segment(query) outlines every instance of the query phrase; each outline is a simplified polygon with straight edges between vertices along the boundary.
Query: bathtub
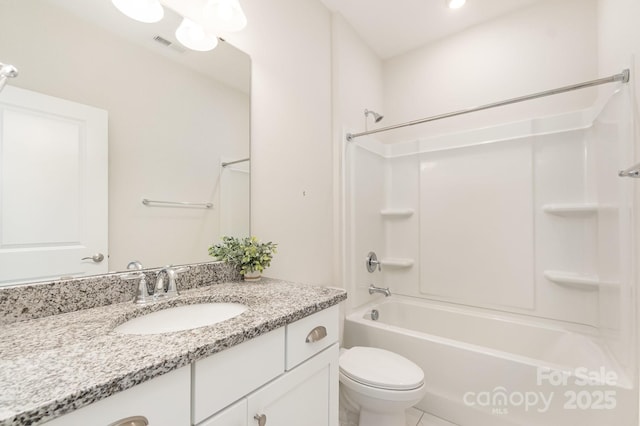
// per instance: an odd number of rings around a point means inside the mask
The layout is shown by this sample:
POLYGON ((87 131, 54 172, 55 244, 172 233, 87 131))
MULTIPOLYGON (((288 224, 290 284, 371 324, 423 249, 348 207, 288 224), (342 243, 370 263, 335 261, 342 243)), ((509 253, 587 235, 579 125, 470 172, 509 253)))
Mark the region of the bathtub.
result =
POLYGON ((384 348, 399 353, 417 364, 424 370, 427 394, 416 407, 460 426, 563 425, 600 426, 636 426, 638 422, 634 403, 637 396, 637 389, 627 373, 615 361, 590 328, 577 326, 568 328, 549 321, 529 319, 507 314, 498 314, 477 309, 393 295, 376 303, 359 308, 345 318, 344 347, 369 346, 384 348), (372 310, 377 311, 377 320, 372 319, 372 310))

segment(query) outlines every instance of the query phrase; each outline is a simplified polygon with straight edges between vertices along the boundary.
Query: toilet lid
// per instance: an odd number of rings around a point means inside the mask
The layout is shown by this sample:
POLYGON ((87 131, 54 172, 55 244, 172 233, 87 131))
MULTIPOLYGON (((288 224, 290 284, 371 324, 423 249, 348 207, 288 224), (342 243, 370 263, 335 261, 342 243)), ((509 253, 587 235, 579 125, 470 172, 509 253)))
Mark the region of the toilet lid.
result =
POLYGON ((421 368, 409 360, 395 353, 383 349, 367 347, 354 347, 343 352, 340 357, 339 364, 341 372, 350 378, 363 384, 383 389, 402 390, 409 390, 419 388, 424 382, 424 374, 421 368))

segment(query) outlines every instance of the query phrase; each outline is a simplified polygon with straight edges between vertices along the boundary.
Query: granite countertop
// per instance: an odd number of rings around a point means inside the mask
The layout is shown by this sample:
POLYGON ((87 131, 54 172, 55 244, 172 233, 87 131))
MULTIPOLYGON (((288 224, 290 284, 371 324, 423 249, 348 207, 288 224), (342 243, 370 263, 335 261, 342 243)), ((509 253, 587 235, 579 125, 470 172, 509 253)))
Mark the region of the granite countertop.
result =
POLYGON ((285 325, 345 300, 346 292, 340 289, 297 284, 270 279, 264 279, 257 283, 231 282, 185 291, 177 298, 148 306, 138 306, 130 302, 109 305, 0 326, 0 425, 37 425, 163 374, 285 325), (117 334, 113 330, 117 325, 142 314, 172 306, 213 301, 220 302, 239 302, 248 305, 249 309, 239 316, 217 324, 190 330, 153 335, 131 335, 117 334))

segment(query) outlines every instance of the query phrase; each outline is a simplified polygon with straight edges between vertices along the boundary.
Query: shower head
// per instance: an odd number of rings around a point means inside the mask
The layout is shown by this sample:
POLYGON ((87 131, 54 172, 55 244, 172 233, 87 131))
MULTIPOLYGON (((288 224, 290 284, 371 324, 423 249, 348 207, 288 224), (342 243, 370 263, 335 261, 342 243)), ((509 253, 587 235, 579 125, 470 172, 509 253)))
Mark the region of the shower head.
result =
POLYGON ((384 116, 377 113, 373 111, 366 109, 365 109, 364 113, 366 118, 369 114, 373 115, 376 123, 380 122, 384 117, 384 116))
POLYGON ((8 78, 16 78, 19 74, 17 68, 12 65, 8 64, 4 64, 0 63, 0 91, 3 89, 7 82, 8 78))

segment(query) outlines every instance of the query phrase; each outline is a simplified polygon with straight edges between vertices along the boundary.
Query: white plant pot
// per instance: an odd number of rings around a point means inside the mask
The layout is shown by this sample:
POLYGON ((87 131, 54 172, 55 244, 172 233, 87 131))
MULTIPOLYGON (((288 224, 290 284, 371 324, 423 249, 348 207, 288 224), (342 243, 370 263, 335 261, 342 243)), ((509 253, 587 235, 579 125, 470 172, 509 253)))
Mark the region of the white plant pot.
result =
POLYGON ((244 280, 247 281, 253 281, 251 282, 259 281, 261 278, 261 272, 257 271, 251 271, 253 272, 248 272, 244 274, 244 280))

